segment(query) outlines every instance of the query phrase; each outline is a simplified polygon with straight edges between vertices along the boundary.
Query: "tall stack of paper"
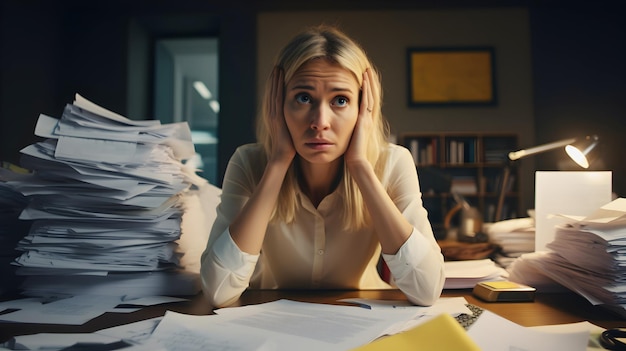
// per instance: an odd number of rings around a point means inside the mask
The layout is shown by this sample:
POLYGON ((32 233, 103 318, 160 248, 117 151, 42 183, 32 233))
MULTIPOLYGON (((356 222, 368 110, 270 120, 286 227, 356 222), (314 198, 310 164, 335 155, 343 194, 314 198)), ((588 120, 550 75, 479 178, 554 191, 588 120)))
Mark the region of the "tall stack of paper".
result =
POLYGON ((619 198, 603 206, 587 217, 560 215, 571 223, 557 227, 554 240, 546 245, 551 251, 535 257, 525 258, 521 264, 517 264, 511 275, 524 276, 524 270, 535 269, 562 285, 576 292, 595 305, 602 305, 626 316, 626 198, 619 198))
POLYGON ((21 149, 23 167, 34 171, 34 177, 28 181, 12 182, 12 186, 31 200, 19 218, 33 221, 30 233, 16 247, 23 252, 14 262, 20 267, 17 273, 26 277, 23 288, 25 294, 37 296, 91 293, 105 295, 192 294, 198 291, 194 279, 178 271, 180 254, 175 243, 181 236, 181 219, 184 212, 182 199, 185 191, 199 178, 181 162, 195 153, 187 123, 162 124, 155 120, 131 120, 100 107, 77 95, 74 103, 66 106, 60 120, 40 114, 35 133, 46 140, 21 149))

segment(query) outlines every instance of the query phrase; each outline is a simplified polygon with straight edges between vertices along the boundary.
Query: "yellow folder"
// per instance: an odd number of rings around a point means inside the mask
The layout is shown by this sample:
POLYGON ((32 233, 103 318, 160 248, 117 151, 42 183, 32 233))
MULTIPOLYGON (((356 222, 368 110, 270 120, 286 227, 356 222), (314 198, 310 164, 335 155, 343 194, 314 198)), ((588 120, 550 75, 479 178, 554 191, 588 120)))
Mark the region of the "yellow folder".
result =
POLYGON ((404 332, 381 338, 363 346, 353 349, 353 351, 387 351, 391 350, 398 351, 406 350, 435 351, 447 350, 480 351, 480 348, 476 344, 469 336, 463 327, 452 317, 448 314, 441 314, 424 323, 404 332))

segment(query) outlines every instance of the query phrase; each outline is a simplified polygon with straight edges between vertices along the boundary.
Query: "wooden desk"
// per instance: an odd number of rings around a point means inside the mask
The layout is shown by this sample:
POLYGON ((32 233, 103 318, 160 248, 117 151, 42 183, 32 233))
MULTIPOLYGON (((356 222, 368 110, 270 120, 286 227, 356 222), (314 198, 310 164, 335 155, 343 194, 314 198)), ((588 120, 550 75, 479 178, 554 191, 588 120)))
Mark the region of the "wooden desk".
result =
MULTIPOLYGON (((605 328, 626 327, 626 320, 602 308, 593 306, 581 297, 573 293, 537 294, 534 302, 498 303, 485 302, 472 296, 471 290, 448 290, 443 293, 443 297, 453 297, 462 296, 470 303, 491 311, 520 325, 529 326, 570 323, 584 321, 588 321, 605 328)), ((200 295, 194 297, 189 301, 147 307, 135 312, 126 314, 116 313, 107 313, 80 326, 12 323, 0 323, 0 342, 6 341, 13 336, 47 332, 67 333, 82 332, 94 332, 101 329, 164 315, 166 309, 193 315, 201 315, 212 314, 212 309, 200 295)), ((287 299, 306 302, 325 303, 338 303, 337 300, 347 298, 360 298, 394 300, 405 300, 404 295, 398 290, 331 291, 300 291, 252 290, 244 293, 236 305, 244 305, 268 302, 280 299, 287 299)))

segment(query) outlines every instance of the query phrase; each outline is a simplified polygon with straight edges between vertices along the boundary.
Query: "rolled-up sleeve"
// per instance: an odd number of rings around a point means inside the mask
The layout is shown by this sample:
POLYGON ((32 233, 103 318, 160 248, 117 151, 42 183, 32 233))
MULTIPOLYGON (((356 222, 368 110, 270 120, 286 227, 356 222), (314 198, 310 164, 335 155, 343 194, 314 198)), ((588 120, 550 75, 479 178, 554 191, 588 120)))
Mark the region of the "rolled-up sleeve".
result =
POLYGON ((412 234, 401 247, 396 254, 392 255, 388 254, 383 254, 383 258, 388 266, 391 273, 394 278, 394 282, 398 287, 407 297, 414 304, 426 306, 432 305, 439 297, 442 291, 445 280, 445 274, 443 262, 443 257, 438 246, 434 247, 431 240, 425 237, 414 228, 412 234))
POLYGON ((213 307, 220 307, 229 305, 236 301, 247 287, 260 255, 251 255, 240 250, 233 240, 228 230, 225 230, 216 240, 211 247, 206 250, 202 257, 201 272, 201 277, 203 292, 213 307))

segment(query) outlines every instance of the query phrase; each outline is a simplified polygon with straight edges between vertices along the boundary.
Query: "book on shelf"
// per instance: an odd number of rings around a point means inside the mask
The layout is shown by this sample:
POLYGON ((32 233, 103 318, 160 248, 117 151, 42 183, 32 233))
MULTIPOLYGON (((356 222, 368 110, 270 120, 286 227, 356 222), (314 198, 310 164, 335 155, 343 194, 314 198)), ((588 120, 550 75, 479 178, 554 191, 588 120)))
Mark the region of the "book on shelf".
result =
POLYGON ((437 138, 411 138, 408 143, 408 147, 410 151, 414 161, 415 165, 426 164, 433 164, 437 162, 437 138))
POLYGON ((478 191, 477 185, 474 177, 459 176, 457 177, 453 177, 451 183, 450 192, 453 193, 469 195, 470 194, 476 194, 478 191))
MULTIPOLYGON (((448 163, 452 164, 456 164, 459 163, 459 155, 458 151, 459 149, 458 141, 456 140, 450 140, 448 144, 448 163)), ((463 146, 460 146, 461 150, 463 146)))
POLYGON ((457 164, 474 163, 478 161, 476 157, 477 142, 476 138, 465 138, 461 139, 452 139, 448 141, 447 146, 447 162, 450 164, 457 164))

